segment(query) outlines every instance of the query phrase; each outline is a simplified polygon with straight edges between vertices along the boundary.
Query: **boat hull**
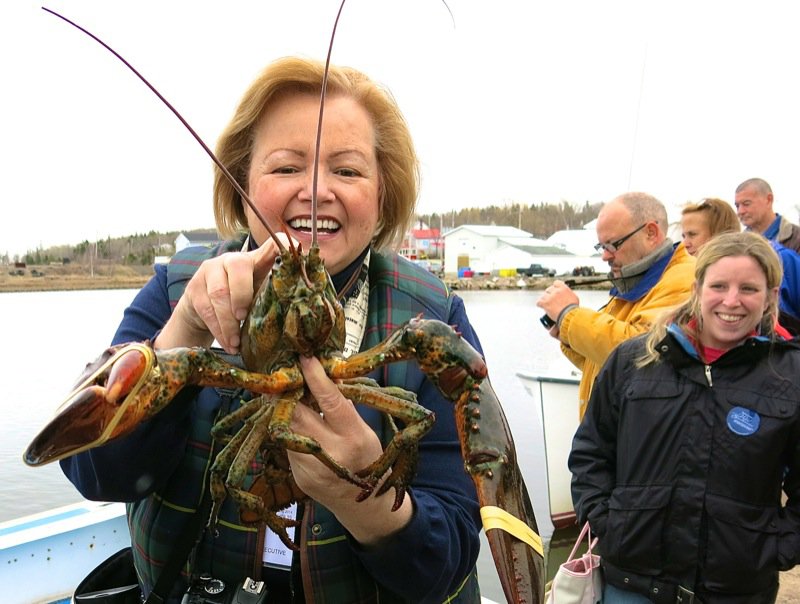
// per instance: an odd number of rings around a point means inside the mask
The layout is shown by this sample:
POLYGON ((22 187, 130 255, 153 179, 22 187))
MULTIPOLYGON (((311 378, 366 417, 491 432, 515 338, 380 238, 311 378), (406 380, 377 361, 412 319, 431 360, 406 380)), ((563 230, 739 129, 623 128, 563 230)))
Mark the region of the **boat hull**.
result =
POLYGON ((544 440, 550 517, 555 529, 565 528, 576 523, 576 517, 572 501, 570 488, 571 476, 567 463, 573 437, 579 423, 579 406, 578 391, 579 379, 575 377, 554 377, 522 372, 517 372, 526 391, 534 400, 534 407, 538 412, 544 440))
POLYGON ((22 604, 68 602, 74 589, 86 575, 102 561, 131 543, 123 503, 87 502, 62 507, 0 523, 0 584, 14 586, 13 592, 2 591, 4 604, 22 604))

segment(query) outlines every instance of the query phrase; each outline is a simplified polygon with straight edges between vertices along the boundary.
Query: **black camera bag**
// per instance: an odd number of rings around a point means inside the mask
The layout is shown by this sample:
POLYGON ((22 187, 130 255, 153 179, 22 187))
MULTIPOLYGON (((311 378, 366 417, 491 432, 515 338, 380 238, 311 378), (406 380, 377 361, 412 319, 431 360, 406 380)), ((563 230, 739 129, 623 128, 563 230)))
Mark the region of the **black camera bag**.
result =
POLYGON ((105 560, 88 574, 81 582, 75 590, 72 600, 73 604, 141 604, 141 594, 133 562, 132 551, 130 547, 125 547, 105 560))

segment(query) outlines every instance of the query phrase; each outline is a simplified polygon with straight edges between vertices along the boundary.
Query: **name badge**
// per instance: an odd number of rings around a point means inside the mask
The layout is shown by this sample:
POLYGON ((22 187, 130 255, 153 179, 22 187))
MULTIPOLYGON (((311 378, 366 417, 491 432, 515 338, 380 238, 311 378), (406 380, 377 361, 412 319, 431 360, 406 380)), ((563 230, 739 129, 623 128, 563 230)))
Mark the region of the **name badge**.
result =
MULTIPOLYGON (((292 562, 293 550, 287 547, 274 532, 267 528, 264 548, 262 560, 264 566, 281 570, 290 570, 292 562)), ((296 519, 297 503, 294 503, 286 509, 276 512, 280 517, 293 520, 296 519)), ((290 540, 294 541, 295 531, 295 527, 288 527, 287 532, 290 540)))
POLYGON ((727 416, 727 427, 734 433, 741 436, 749 436, 755 433, 758 429, 760 425, 760 416, 754 411, 738 406, 731 409, 727 416))

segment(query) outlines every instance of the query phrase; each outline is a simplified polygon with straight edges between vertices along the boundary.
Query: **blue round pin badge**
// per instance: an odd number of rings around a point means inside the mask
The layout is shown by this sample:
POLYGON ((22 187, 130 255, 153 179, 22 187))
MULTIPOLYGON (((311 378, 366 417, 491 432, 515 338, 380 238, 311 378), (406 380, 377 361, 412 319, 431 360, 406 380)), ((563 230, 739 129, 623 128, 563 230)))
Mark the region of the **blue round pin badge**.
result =
POLYGON ((749 436, 755 433, 758 429, 760 425, 760 416, 754 411, 738 406, 731 409, 727 416, 727 427, 734 433, 741 436, 749 436))

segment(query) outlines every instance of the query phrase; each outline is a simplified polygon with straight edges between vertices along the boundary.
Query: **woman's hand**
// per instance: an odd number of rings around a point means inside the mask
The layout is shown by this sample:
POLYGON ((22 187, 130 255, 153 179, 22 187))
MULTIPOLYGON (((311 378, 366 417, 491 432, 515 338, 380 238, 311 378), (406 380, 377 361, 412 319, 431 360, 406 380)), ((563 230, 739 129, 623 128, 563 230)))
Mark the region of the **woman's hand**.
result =
MULTIPOLYGON (((240 327, 248 312, 256 291, 266 277, 279 253, 276 243, 270 239, 259 248, 250 252, 229 252, 203 262, 188 284, 175 309, 154 343, 156 350, 184 346, 208 346, 216 339, 227 352, 236 353, 240 344, 240 327)), ((282 240, 287 240, 286 236, 281 234, 282 240)))
MULTIPOLYGON (((382 454, 382 446, 377 435, 362 419, 349 399, 345 398, 325 373, 318 359, 301 357, 300 361, 306 384, 319 405, 321 415, 305 405, 298 405, 293 416, 292 429, 298 433, 315 438, 329 455, 343 466, 354 472, 365 468, 382 454)), ((358 542, 365 546, 372 545, 402 528, 410 521, 413 510, 412 498, 407 494, 400 508, 396 512, 391 511, 395 496, 394 488, 379 497, 371 496, 363 502, 356 502, 356 497, 362 492, 360 488, 340 478, 313 456, 289 451, 289 459, 296 482, 305 493, 332 511, 358 542)))

